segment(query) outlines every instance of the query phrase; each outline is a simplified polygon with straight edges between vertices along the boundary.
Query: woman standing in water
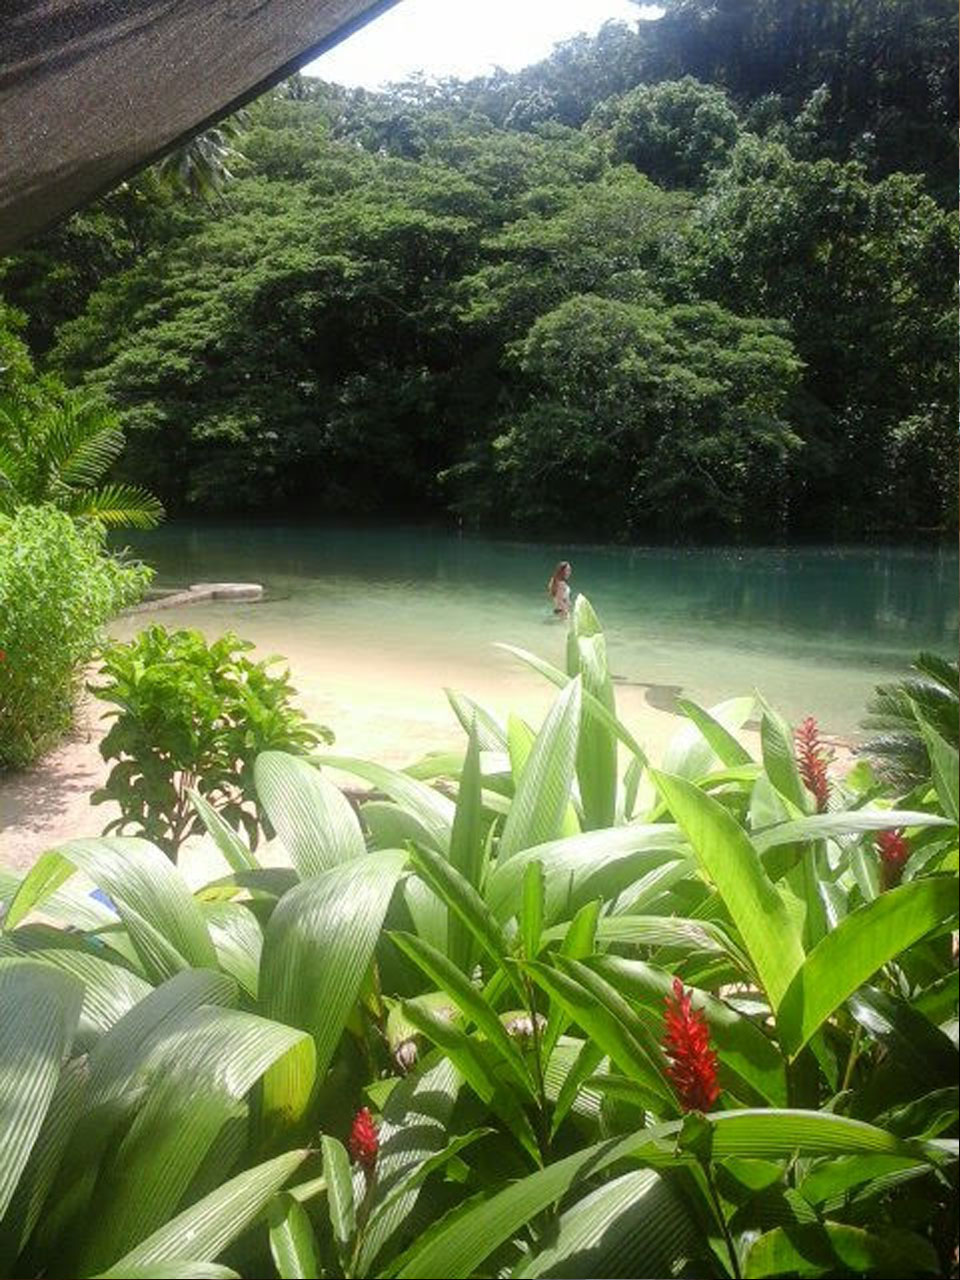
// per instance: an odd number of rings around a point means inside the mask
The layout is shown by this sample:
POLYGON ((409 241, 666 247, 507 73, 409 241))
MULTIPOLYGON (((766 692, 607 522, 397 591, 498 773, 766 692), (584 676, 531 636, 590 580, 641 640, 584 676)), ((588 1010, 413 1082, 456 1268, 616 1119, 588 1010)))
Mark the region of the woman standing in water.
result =
POLYGON ((562 560, 556 567, 548 583, 547 590, 553 602, 553 611, 555 616, 565 618, 569 616, 571 603, 571 595, 569 581, 572 571, 570 563, 562 560))

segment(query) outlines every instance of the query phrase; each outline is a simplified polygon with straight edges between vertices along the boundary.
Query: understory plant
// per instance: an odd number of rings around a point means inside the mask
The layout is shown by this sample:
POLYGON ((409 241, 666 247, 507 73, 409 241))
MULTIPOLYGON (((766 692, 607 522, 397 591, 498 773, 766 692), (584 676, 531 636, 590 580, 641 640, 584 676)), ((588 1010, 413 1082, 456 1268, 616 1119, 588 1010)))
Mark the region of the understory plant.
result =
POLYGON ((151 840, 174 858, 182 842, 203 824, 189 797, 193 788, 229 822, 243 827, 251 843, 256 845, 263 817, 252 782, 255 757, 269 749, 300 755, 334 739, 329 728, 311 723, 292 700, 295 692, 281 658, 256 661, 248 655, 255 645, 229 633, 208 643, 199 630, 170 630, 154 624, 126 643, 112 643, 103 650, 99 682, 89 686, 96 697, 116 708, 106 713, 114 722, 99 746, 104 760, 115 761, 105 784, 91 799, 94 804, 114 800, 122 812, 104 831, 132 831, 151 840))
POLYGON ((149 582, 151 570, 107 553, 102 527, 89 521, 76 521, 61 510, 48 506, 21 506, 11 515, 0 514, 0 767, 20 768, 34 762, 71 724, 82 672, 100 640, 100 628, 121 608, 139 599, 149 582))
MULTIPOLYGON (((25 877, 0 879, 0 1080, 0 1273, 13 1276, 489 1277, 949 1275, 957 1240, 957 786, 956 753, 903 803, 860 766, 846 780, 831 775, 826 810, 804 780, 790 727, 762 700, 738 697, 708 710, 681 699, 684 721, 656 769, 616 711, 603 634, 588 602, 576 602, 565 670, 514 649, 559 690, 541 726, 499 717, 461 693, 447 695, 466 735, 463 751, 430 755, 404 771, 326 752, 308 758, 265 750, 251 767, 257 798, 275 834, 267 860, 196 791, 191 798, 211 837, 205 858, 179 868, 150 842, 117 837, 69 842, 45 854, 25 877), (373 789, 355 808, 335 780, 347 774, 373 789), (737 731, 757 711, 762 729, 752 750, 737 731), (884 873, 896 844, 897 876, 884 873)), ((808 726, 800 763, 816 748, 808 726)))

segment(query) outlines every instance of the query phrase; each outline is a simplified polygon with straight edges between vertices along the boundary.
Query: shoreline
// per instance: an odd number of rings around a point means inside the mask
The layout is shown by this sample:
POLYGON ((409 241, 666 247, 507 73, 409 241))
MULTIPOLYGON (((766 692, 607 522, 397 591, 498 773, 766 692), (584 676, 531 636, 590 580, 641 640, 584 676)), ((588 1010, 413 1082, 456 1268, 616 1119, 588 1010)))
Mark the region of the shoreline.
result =
MULTIPOLYGON (((287 656, 299 704, 312 720, 329 725, 337 737, 332 750, 403 769, 430 752, 463 749, 464 736, 442 690, 450 686, 476 699, 504 719, 510 711, 538 727, 558 691, 545 680, 501 653, 475 661, 438 663, 429 656, 396 651, 386 663, 381 652, 315 642, 287 656)), ((101 705, 87 692, 83 693, 73 731, 37 765, 16 774, 0 775, 0 866, 24 871, 46 850, 67 839, 98 835, 119 812, 114 804, 90 805, 88 796, 105 781, 109 766, 101 759, 98 746, 108 724, 101 721, 101 705)), ((654 761, 660 760, 669 741, 685 720, 664 704, 663 693, 677 687, 615 682, 617 710, 654 761)), ((849 745, 831 734, 823 737, 839 750, 835 767, 847 767, 849 745)), ((750 724, 737 735, 752 752, 758 748, 757 732, 750 724)), ((260 642, 257 653, 269 653, 272 649, 260 642)), ((122 630, 134 630, 129 617, 122 630)))

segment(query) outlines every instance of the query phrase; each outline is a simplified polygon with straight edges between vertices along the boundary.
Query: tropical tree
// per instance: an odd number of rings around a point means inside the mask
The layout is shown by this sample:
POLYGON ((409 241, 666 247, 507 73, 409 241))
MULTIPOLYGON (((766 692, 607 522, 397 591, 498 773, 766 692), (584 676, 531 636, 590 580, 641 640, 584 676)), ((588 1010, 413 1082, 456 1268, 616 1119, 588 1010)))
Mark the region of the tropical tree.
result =
POLYGON ((81 393, 33 388, 30 392, 4 394, 0 399, 0 512, 11 513, 21 506, 51 504, 75 517, 92 519, 107 527, 151 528, 163 518, 163 507, 157 499, 139 486, 113 482, 101 483, 103 476, 120 455, 125 439, 112 412, 81 393))

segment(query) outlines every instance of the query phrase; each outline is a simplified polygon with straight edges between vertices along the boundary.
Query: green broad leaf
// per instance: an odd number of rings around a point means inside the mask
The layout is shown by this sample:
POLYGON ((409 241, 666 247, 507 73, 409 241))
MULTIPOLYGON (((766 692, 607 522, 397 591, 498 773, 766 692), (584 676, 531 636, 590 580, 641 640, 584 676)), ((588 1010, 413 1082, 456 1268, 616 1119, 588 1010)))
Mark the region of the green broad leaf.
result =
POLYGON ((753 831, 751 838, 756 849, 763 855, 769 849, 783 845, 827 839, 873 831, 891 830, 896 828, 950 826, 949 820, 933 814, 907 810, 861 809, 810 815, 753 831))
MULTIPOLYGON (((409 857, 420 876, 447 907, 449 916, 457 918, 471 937, 476 941, 496 964, 501 964, 510 951, 502 930, 485 902, 473 887, 452 864, 431 850, 414 846, 410 851, 409 857)), ((450 956, 451 963, 457 964, 455 957, 450 956)))
MULTIPOLYGON (((604 1049, 589 1040, 585 1040, 576 1058, 567 1070, 555 1100, 551 1122, 551 1137, 554 1136, 573 1106, 584 1083, 592 1077, 605 1056, 604 1049)), ((559 1002, 551 1002, 551 1010, 560 1008, 559 1002)))
MULTIPOLYGON (((741 1015, 722 1000, 694 988, 686 988, 690 991, 692 1006, 704 1013, 710 1032, 711 1042, 719 1055, 721 1084, 737 1094, 739 1080, 773 1106, 784 1106, 788 1099, 786 1072, 782 1056, 777 1047, 753 1020, 741 1015)), ((585 962, 608 981, 630 1004, 641 1006, 658 1023, 662 1023, 665 998, 672 993, 672 975, 650 964, 617 956, 596 956, 585 962)))
MULTIPOLYGON (((519 1050, 504 1028, 499 1016, 477 988, 443 954, 420 938, 407 933, 393 932, 389 935, 395 943, 427 976, 438 987, 447 993, 466 1019, 473 1023, 492 1045, 496 1048, 514 1079, 526 1094, 533 1096, 533 1087, 529 1072, 519 1050)), ((404 1003, 405 1012, 411 1010, 412 1005, 404 1003)))
MULTIPOLYGON (((126 1280, 241 1280, 238 1273, 227 1267, 216 1264, 187 1259, 154 1266, 128 1268, 122 1273, 126 1280)), ((112 1280, 118 1273, 114 1270, 101 1274, 93 1280, 112 1280)))
POLYGON ((789 1158, 797 1154, 813 1156, 867 1153, 885 1153, 917 1157, 920 1153, 917 1144, 907 1143, 888 1131, 868 1123, 824 1111, 767 1108, 711 1113, 705 1116, 691 1113, 685 1120, 678 1147, 701 1158, 719 1159, 734 1156, 756 1159, 789 1158))
POLYGON ((638 757, 634 756, 630 760, 624 772, 623 787, 623 816, 625 821, 629 821, 634 817, 640 785, 645 765, 638 757))
POLYGON ((412 778, 408 775, 365 760, 326 753, 320 753, 314 757, 319 763, 334 769, 361 777, 411 813, 429 834, 432 847, 438 852, 446 854, 449 849, 454 811, 454 804, 438 791, 412 778))
POLYGON ((321 1150, 323 1162, 323 1174, 326 1184, 329 1217, 335 1243, 342 1261, 346 1264, 356 1229, 356 1211, 350 1160, 346 1150, 336 1138, 328 1135, 321 1135, 321 1150))
POLYGON ((78 1042, 85 1046, 94 1041, 153 990, 149 983, 126 968, 78 946, 69 945, 71 935, 58 930, 48 930, 35 944, 22 945, 31 932, 29 926, 18 930, 11 938, 18 946, 19 953, 33 960, 41 961, 78 979, 83 985, 83 998, 77 1031, 78 1042))
POLYGON ((721 718, 713 711, 706 710, 690 700, 677 698, 676 709, 692 721, 713 753, 722 765, 731 768, 742 765, 751 765, 753 761, 749 753, 729 730, 741 727, 750 718, 756 699, 749 697, 750 708, 742 718, 740 704, 747 699, 735 699, 719 706, 732 709, 721 718))
MULTIPOLYGON (((259 1004, 265 1016, 311 1033, 316 1047, 316 1079, 322 1081, 369 968, 385 915, 408 856, 403 851, 377 851, 340 864, 290 890, 277 904, 265 932, 260 973, 259 1004)), ((288 1077, 279 1069, 269 1072, 264 1082, 264 1107, 267 1115, 274 1115, 284 1123, 297 1118, 305 1104, 304 1081, 299 1075, 288 1077)))
POLYGON ((532 727, 517 715, 510 713, 508 720, 507 733, 508 755, 514 788, 522 775, 536 739, 536 734, 532 727))
MULTIPOLYGON (((460 775, 460 789, 457 793, 457 809, 453 816, 453 827, 451 833, 451 864, 478 893, 483 888, 485 865, 483 793, 481 789, 479 737, 471 731, 460 775)), ((464 953, 465 944, 458 935, 460 928, 460 924, 452 932, 458 948, 464 953)), ((454 960, 459 958, 450 951, 454 960)))
POLYGON ((229 1006, 237 1001, 237 984, 226 975, 208 970, 187 970, 176 975, 147 994, 110 1027, 94 1046, 89 1055, 88 1105, 92 1108, 129 1092, 135 1078, 142 1069, 154 1047, 172 1034, 191 1013, 202 1006, 229 1006))
POLYGON ((260 753, 254 764, 254 778, 258 799, 302 880, 317 875, 335 866, 362 856, 367 850, 356 814, 344 795, 312 764, 303 758, 276 751, 260 753))
POLYGON ((752 841, 725 808, 688 781, 651 770, 654 781, 693 847, 703 872, 715 884, 737 928, 772 1006, 775 1010, 804 958, 798 926, 774 884, 768 879, 752 841))
POLYGON ((259 865, 254 855, 238 832, 233 829, 210 803, 196 789, 190 789, 188 793, 192 806, 202 821, 206 830, 233 871, 238 872, 257 869, 259 865))
POLYGON ((213 1261, 260 1215, 297 1169, 309 1153, 305 1150, 294 1150, 247 1170, 228 1181, 171 1219, 121 1258, 103 1274, 104 1280, 118 1280, 172 1263, 207 1263, 213 1261))
POLYGON ((914 702, 913 709, 929 754, 934 785, 941 805, 948 818, 956 825, 960 821, 960 754, 956 748, 946 741, 933 725, 929 722, 914 702))
POLYGON ((402 882, 401 889, 403 901, 418 936, 441 950, 445 948, 449 934, 449 913, 443 900, 432 890, 420 875, 407 875, 402 882))
POLYGON ((370 1193, 371 1199, 357 1257, 356 1272, 366 1277, 375 1274, 377 1260, 397 1233, 404 1230, 419 1200, 423 1181, 422 1171, 439 1167, 434 1162, 455 1145, 447 1139, 452 1115, 459 1095, 461 1076, 452 1061, 438 1052, 432 1052, 423 1058, 411 1073, 397 1083, 382 1106, 376 1180, 370 1193))
POLYGON ((407 1280, 419 1280, 423 1277, 442 1276, 455 1280, 465 1280, 476 1272, 487 1258, 521 1228, 586 1177, 599 1175, 618 1161, 632 1156, 643 1158, 657 1154, 664 1160, 672 1159, 673 1143, 679 1125, 671 1123, 649 1128, 641 1133, 592 1145, 507 1186, 495 1194, 454 1214, 405 1255, 400 1268, 395 1274, 407 1280))
MULTIPOLYGON (((584 826, 588 829, 601 829, 611 827, 615 821, 617 797, 617 737, 610 723, 597 719, 584 699, 582 710, 576 761, 576 771, 584 817, 584 826)), ((579 673, 583 682, 583 690, 597 700, 615 719, 615 696, 608 664, 605 638, 601 632, 582 632, 575 617, 574 624, 579 673)))
POLYGON ((289 1073, 299 1072, 313 1084, 313 1044, 305 1032, 238 1010, 204 1006, 190 1012, 169 1035, 155 1044, 145 1063, 146 1090, 135 1117, 101 1172, 97 1189, 98 1214, 84 1231, 77 1262, 80 1272, 102 1270, 162 1225, 182 1202, 218 1137, 233 1118, 246 1112, 245 1097, 275 1064, 284 1063, 289 1073))
POLYGON ((529 959, 535 959, 539 951, 543 925, 545 894, 543 868, 539 861, 531 861, 526 864, 524 873, 522 903, 520 917, 521 933, 524 955, 529 959))
MULTIPOLYGON (((604 943, 634 943, 646 946, 679 948, 688 953, 700 952, 726 955, 742 968, 749 969, 744 957, 723 928, 711 921, 674 916, 617 915, 603 917, 597 924, 597 939, 604 943)), ((556 929, 551 929, 548 936, 559 936, 556 929)))
POLYGON ((957 892, 955 880, 932 878, 912 882, 880 895, 877 899, 850 913, 813 949, 796 972, 777 1010, 777 1025, 783 1050, 793 1059, 826 1020, 851 995, 881 967, 957 912, 957 892))
POLYGON ((488 878, 484 894, 495 916, 502 921, 517 915, 526 865, 532 861, 539 861, 543 867, 545 880, 545 921, 557 920, 570 900, 586 881, 610 865, 634 858, 637 875, 666 862, 674 862, 689 853, 685 835, 673 824, 657 823, 590 832, 552 841, 518 852, 505 863, 497 863, 488 878))
POLYGON ((408 842, 413 841, 425 847, 432 847, 433 842, 430 833, 417 818, 399 805, 389 801, 368 801, 361 806, 362 821, 369 832, 373 849, 403 848, 408 842))
POLYGON ((321 1274, 318 1246, 312 1223, 302 1204, 287 1192, 280 1192, 270 1203, 267 1216, 271 1254, 280 1280, 313 1280, 321 1274))
POLYGON ((753 1243, 747 1256, 744 1274, 746 1280, 784 1275, 801 1276, 834 1276, 841 1269, 856 1274, 874 1273, 909 1276, 940 1273, 940 1264, 936 1252, 927 1241, 915 1233, 885 1226, 881 1234, 872 1234, 858 1227, 828 1221, 822 1224, 800 1224, 787 1229, 780 1227, 766 1233, 753 1243))
MULTIPOLYGON (((608 727, 642 764, 646 764, 646 753, 621 720, 613 714, 589 690, 583 690, 583 702, 598 721, 608 727)), ((507 652, 535 670, 556 686, 562 689, 570 683, 570 675, 526 650, 509 644, 497 643, 495 647, 507 652)))
POLYGON ((494 1058, 495 1050, 484 1054, 485 1043, 478 1041, 452 1022, 416 1001, 409 1001, 402 1004, 403 1015, 438 1047, 469 1086, 501 1119, 509 1131, 534 1160, 540 1163, 540 1154, 531 1124, 518 1099, 516 1090, 498 1079, 496 1065, 505 1065, 503 1057, 494 1058))
POLYGON ((678 707, 691 723, 683 726, 675 733, 663 757, 662 768, 664 772, 695 781, 708 773, 718 760, 727 767, 753 763, 750 756, 738 743, 731 731, 740 728, 753 713, 756 700, 752 695, 724 701, 705 711, 692 702, 678 702, 678 707))
POLYGON ((901 1066, 917 1080, 923 1080, 925 1089, 930 1091, 955 1085, 960 1075, 960 1055, 954 1040, 906 1001, 885 991, 864 986, 848 997, 848 1007, 860 1026, 876 1039, 885 1042, 887 1053, 886 1061, 901 1066))
POLYGON ((538 962, 526 963, 525 968, 547 994, 563 1007, 569 1020, 576 1023, 596 1045, 632 1079, 662 1100, 664 1110, 671 1112, 676 1106, 674 1095, 665 1078, 665 1059, 659 1045, 622 996, 607 982, 579 961, 557 955, 556 962, 563 970, 538 962))
MULTIPOLYGON (((464 758, 451 834, 449 860, 450 866, 479 894, 482 888, 485 869, 485 848, 479 737, 476 730, 470 729, 467 753, 464 758)), ((453 962, 466 972, 476 956, 469 925, 454 908, 448 915, 448 953, 453 962)))
MULTIPOLYGON (((12 1275, 14 1259, 23 1252, 39 1219, 65 1149, 84 1107, 87 1081, 87 1067, 84 1057, 75 1057, 64 1063, 41 1125, 6 1211, 0 1222, 0 1275, 12 1275)), ((0 1063, 4 1056, 0 1050, 0 1063)))
MULTIPOLYGON (((582 959, 594 952, 597 926, 602 904, 598 898, 582 906, 565 929, 560 948, 562 954, 574 959, 582 959)), ((543 1039, 543 1059, 548 1062, 559 1039, 569 1022, 563 1005, 559 1002, 551 1000, 547 1016, 547 1024, 543 1039)))
POLYGON ((907 1169, 920 1168, 928 1171, 930 1166, 921 1160, 907 1156, 878 1154, 831 1157, 818 1161, 800 1183, 799 1191, 810 1204, 817 1205, 843 1197, 855 1189, 880 1177, 907 1169))
POLYGON ((786 802, 802 812, 806 812, 810 806, 811 799, 800 776, 796 762, 794 738, 790 726, 763 698, 758 696, 758 701, 761 711, 761 745, 764 768, 768 778, 778 793, 786 802))
POLYGON ((481 751, 502 752, 507 751, 507 738, 506 731, 493 714, 469 697, 446 687, 444 692, 465 733, 469 736, 475 732, 481 751))
POLYGON ((403 1200, 418 1189, 432 1174, 441 1170, 453 1159, 480 1139, 496 1132, 492 1127, 479 1127, 464 1134, 458 1135, 451 1139, 443 1149, 426 1158, 400 1180, 395 1183, 388 1194, 377 1205, 377 1213, 389 1213, 403 1200))
POLYGON ((581 1198, 561 1215, 550 1231, 549 1242, 513 1270, 512 1277, 521 1278, 564 1275, 590 1275, 671 1276, 679 1274, 700 1252, 702 1230, 687 1205, 659 1174, 647 1168, 628 1172, 581 1198))
POLYGON ((142 962, 147 978, 162 981, 184 967, 217 967, 216 953, 199 907, 183 878, 165 855, 146 840, 116 837, 73 840, 42 856, 22 882, 8 912, 7 927, 11 929, 74 871, 81 871, 112 899, 142 962))
POLYGON ((262 930, 256 916, 244 903, 230 901, 201 902, 201 910, 216 951, 220 968, 234 978, 245 993, 255 1000, 257 995, 263 938, 262 930))
POLYGON ((45 964, 26 959, 0 957, 0 1078, 3 1082, 0 1110, 0 1220, 5 1216, 41 1131, 60 1079, 61 1065, 71 1048, 81 1009, 83 989, 79 981, 45 964))
POLYGON ((581 681, 576 679, 563 689, 547 716, 537 736, 521 776, 501 834, 498 849, 498 861, 505 861, 520 851, 555 838, 560 832, 569 801, 575 765, 581 702, 581 681))

